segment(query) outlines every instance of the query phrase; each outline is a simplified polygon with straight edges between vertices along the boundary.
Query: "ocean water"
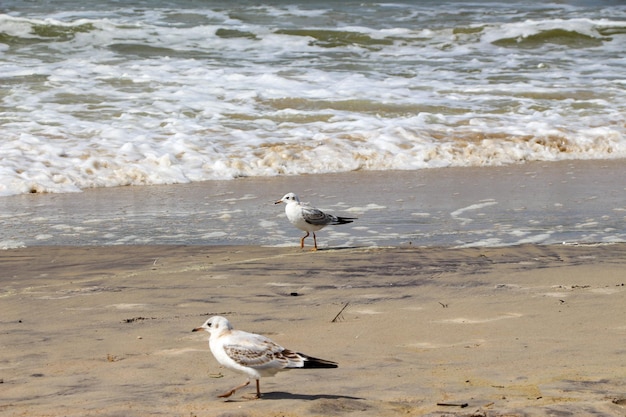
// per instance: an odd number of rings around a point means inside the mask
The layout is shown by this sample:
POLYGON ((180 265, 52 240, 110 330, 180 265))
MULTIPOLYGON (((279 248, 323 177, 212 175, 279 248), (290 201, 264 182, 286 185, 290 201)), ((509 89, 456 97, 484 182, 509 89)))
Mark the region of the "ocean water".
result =
POLYGON ((623 1, 452 1, 430 0, 405 2, 257 1, 46 1, 4 0, 0 5, 0 196, 33 193, 68 193, 96 187, 187 183, 207 180, 372 170, 416 170, 439 167, 504 165, 532 161, 626 158, 626 6, 623 1))

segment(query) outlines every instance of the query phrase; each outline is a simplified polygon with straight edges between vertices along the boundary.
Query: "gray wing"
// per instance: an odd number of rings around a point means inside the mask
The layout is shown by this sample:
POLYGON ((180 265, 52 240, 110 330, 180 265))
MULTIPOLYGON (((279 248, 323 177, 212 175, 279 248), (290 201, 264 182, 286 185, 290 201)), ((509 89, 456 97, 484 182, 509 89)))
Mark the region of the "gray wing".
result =
POLYGON ((316 208, 308 207, 302 207, 302 214, 305 221, 310 224, 319 226, 328 225, 337 222, 337 218, 333 215, 327 214, 316 208))

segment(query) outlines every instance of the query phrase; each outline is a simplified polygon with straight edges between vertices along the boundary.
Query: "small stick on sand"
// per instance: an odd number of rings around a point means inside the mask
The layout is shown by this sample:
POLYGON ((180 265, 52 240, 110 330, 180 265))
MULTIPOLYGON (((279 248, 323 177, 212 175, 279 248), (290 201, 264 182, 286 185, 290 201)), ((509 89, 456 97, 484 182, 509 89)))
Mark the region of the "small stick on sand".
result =
POLYGON ((337 314, 331 321, 333 323, 337 321, 340 317, 342 313, 347 307, 349 304, 349 302, 346 302, 342 308, 337 314))
POLYGON ((437 403, 437 406, 443 406, 458 407, 463 408, 468 407, 468 403, 437 403))

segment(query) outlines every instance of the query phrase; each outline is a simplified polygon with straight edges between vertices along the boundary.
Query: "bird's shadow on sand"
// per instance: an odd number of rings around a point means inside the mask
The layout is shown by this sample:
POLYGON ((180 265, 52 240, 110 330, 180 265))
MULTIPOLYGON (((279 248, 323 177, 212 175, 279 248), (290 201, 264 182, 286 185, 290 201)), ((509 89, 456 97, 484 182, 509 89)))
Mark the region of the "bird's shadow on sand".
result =
POLYGON ((341 251, 359 249, 366 248, 365 246, 361 247, 357 246, 343 246, 341 247, 318 247, 318 249, 315 249, 306 247, 302 249, 299 249, 303 252, 324 252, 341 251))
MULTIPOLYGON (((365 398, 349 396, 326 394, 307 395, 305 394, 297 394, 279 391, 263 393, 259 400, 284 400, 286 399, 312 401, 312 400, 325 399, 335 400, 339 399, 362 400, 365 398)), ((250 401, 253 398, 239 398, 237 399, 230 399, 226 401, 228 402, 250 401)))

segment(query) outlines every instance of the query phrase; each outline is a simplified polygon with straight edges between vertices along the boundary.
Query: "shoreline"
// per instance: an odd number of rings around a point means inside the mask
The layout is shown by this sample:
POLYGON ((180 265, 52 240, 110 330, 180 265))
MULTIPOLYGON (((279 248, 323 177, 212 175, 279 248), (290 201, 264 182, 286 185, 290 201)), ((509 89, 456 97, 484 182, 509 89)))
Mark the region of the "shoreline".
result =
POLYGON ((0 370, 3 415, 62 416, 132 415, 257 416, 338 416, 453 415, 511 416, 572 414, 623 416, 626 367, 623 362, 624 340, 626 244, 594 245, 526 245, 497 248, 340 248, 312 252, 291 248, 252 246, 44 246, 0 251, 3 316, 0 320, 3 354, 0 370), (229 401, 215 398, 217 394, 244 381, 242 376, 220 368, 208 351, 207 335, 190 332, 214 313, 227 316, 235 328, 265 334, 285 347, 339 362, 338 370, 290 371, 262 380, 263 400, 245 400, 246 388, 229 401), (465 408, 436 404, 469 404, 465 408))
POLYGON ((626 160, 540 162, 498 167, 429 169, 412 171, 356 172, 285 177, 252 178, 161 186, 148 186, 94 189, 75 194, 36 194, 0 198, 0 248, 58 245, 124 245, 159 244, 296 246, 302 234, 285 219, 283 207, 272 204, 289 191, 297 192, 302 200, 337 215, 360 218, 352 224, 326 228, 318 234, 321 247, 455 246, 505 246, 529 243, 609 243, 626 241, 626 208, 622 197, 626 189, 622 181, 626 176, 626 160))

